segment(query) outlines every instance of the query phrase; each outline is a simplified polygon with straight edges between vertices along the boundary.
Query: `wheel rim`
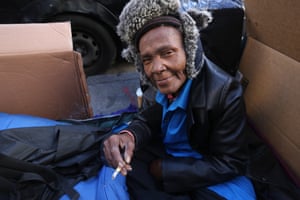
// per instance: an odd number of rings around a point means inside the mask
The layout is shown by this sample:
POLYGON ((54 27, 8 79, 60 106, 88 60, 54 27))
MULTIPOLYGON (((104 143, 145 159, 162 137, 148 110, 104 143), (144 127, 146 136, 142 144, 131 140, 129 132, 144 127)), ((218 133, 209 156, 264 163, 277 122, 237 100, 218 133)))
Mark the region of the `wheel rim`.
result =
POLYGON ((101 55, 100 49, 98 44, 94 38, 89 34, 82 32, 78 31, 74 31, 72 34, 73 38, 74 50, 80 53, 82 57, 84 68, 88 68, 92 66, 97 60, 101 55))

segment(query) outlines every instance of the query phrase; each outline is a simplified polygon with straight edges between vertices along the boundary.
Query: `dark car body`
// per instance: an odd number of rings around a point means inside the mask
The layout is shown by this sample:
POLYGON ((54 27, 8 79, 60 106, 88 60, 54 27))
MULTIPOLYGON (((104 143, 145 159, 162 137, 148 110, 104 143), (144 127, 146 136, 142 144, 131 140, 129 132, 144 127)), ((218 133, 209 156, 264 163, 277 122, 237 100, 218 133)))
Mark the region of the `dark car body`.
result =
MULTIPOLYGON (((80 52, 82 56, 86 75, 92 75, 100 73, 111 66, 113 62, 120 58, 120 50, 124 47, 116 33, 116 25, 120 22, 118 18, 123 8, 129 0, 9 0, 0 3, 0 23, 23 23, 42 22, 71 21, 74 50, 80 52)), ((204 50, 208 57, 231 74, 234 75, 237 69, 237 65, 241 52, 241 43, 244 14, 242 0, 221 1, 213 0, 209 0, 211 8, 204 3, 208 1, 188 0, 181 0, 182 5, 185 10, 192 8, 207 9, 211 11, 214 19, 208 28, 201 30, 201 38, 204 50)))
POLYGON ((108 68, 118 57, 122 44, 116 34, 116 26, 118 22, 118 17, 128 0, 11 0, 7 1, 1 2, 0 11, 0 23, 39 23, 61 21, 71 21, 73 38, 74 50, 80 52, 83 58, 84 68, 87 75, 91 75, 99 73, 108 68))

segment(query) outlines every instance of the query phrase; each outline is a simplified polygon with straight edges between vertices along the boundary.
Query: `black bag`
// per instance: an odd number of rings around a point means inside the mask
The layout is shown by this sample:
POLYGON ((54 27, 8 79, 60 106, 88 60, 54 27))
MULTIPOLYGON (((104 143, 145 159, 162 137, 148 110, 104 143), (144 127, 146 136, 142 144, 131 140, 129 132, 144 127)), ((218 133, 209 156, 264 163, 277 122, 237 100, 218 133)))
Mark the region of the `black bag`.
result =
POLYGON ((129 122, 135 113, 124 113, 120 115, 95 119, 75 121, 77 120, 69 121, 72 125, 62 125, 42 127, 17 128, 0 131, 0 199, 11 200, 55 200, 66 194, 73 200, 79 199, 79 194, 72 188, 78 182, 97 175, 103 164, 100 159, 100 145, 103 139, 113 133, 113 129, 129 122))
POLYGON ((300 188, 298 187, 287 173, 285 169, 281 164, 276 156, 269 146, 267 145, 263 139, 256 135, 250 126, 247 126, 249 146, 250 157, 247 170, 247 176, 252 180, 257 196, 257 200, 296 200, 300 199, 300 188))
POLYGON ((0 154, 0 193, 0 199, 11 200, 36 199, 47 199, 52 200, 59 199, 59 197, 65 193, 69 195, 73 199, 77 199, 79 195, 72 187, 73 185, 64 181, 66 180, 50 168, 36 164, 12 158, 3 154, 0 154))
POLYGON ((244 16, 245 14, 243 8, 225 8, 223 9, 209 10, 212 12, 213 20, 206 29, 201 30, 201 39, 204 51, 206 56, 225 71, 234 77, 238 69, 239 62, 243 51, 243 42, 242 38, 244 34, 244 16))

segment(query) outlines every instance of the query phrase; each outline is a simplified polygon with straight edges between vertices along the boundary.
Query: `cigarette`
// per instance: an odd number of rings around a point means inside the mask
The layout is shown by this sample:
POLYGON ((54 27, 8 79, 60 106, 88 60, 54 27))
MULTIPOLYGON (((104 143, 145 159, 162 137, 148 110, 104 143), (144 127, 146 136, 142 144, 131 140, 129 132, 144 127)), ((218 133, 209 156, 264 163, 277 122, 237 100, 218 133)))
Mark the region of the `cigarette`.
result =
POLYGON ((119 165, 115 170, 112 175, 112 180, 114 180, 120 172, 121 171, 121 167, 119 165))

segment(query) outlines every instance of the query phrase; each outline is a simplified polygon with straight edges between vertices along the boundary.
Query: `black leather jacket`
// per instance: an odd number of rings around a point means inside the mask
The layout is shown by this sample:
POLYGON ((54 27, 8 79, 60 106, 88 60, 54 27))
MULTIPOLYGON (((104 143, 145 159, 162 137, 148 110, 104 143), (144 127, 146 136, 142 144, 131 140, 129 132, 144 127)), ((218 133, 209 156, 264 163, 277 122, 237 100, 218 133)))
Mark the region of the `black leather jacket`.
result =
MULTIPOLYGON (((242 98, 243 90, 239 80, 229 75, 220 69, 206 58, 205 63, 199 74, 193 81, 190 93, 189 104, 187 112, 188 120, 187 119, 190 145, 203 155, 203 159, 184 158, 172 157, 162 160, 163 182, 165 191, 170 192, 184 192, 193 190, 201 187, 223 182, 233 178, 244 173, 248 157, 247 152, 246 138, 243 131, 245 124, 245 109, 243 97, 242 98)), ((127 129, 135 135, 136 141, 136 147, 140 148, 156 134, 160 132, 162 116, 162 108, 159 104, 155 104, 140 113, 132 122, 127 129)))

